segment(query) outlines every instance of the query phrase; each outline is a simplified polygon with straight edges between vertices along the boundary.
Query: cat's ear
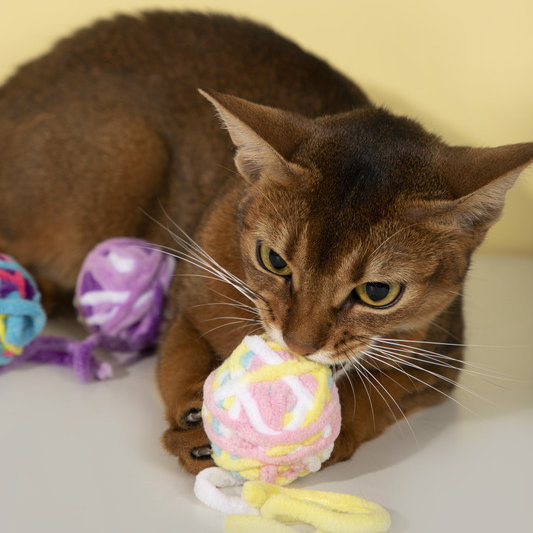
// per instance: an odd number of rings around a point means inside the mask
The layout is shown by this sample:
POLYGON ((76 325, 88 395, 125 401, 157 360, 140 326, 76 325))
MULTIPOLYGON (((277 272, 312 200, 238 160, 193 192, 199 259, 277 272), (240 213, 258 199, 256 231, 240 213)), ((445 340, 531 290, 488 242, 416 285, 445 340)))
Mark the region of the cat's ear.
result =
POLYGON ((214 91, 199 90, 200 93, 213 104, 227 129, 237 149, 235 160, 237 168, 242 175, 253 181, 264 175, 274 178, 284 179, 300 172, 301 168, 289 159, 299 144, 311 133, 312 121, 300 115, 275 108, 250 102, 246 100, 214 91))
POLYGON ((533 162, 533 142, 492 148, 447 147, 440 158, 440 171, 455 199, 450 201, 436 202, 431 210, 436 221, 458 224, 463 230, 474 226, 479 229, 487 229, 500 218, 504 206, 506 194, 516 181, 521 172, 533 162))

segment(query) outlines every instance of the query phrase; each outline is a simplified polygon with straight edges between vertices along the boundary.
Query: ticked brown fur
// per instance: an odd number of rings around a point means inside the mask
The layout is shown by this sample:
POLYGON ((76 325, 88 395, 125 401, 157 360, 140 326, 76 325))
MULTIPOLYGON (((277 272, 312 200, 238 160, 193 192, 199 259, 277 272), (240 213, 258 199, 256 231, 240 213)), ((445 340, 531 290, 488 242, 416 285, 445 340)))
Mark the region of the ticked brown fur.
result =
POLYGON ((358 87, 324 63, 264 27, 227 17, 159 12, 101 22, 59 43, 50 53, 20 69, 0 90, 0 250, 17 257, 44 285, 58 292, 71 292, 83 258, 100 241, 113 236, 136 235, 175 249, 182 259, 170 297, 172 320, 160 347, 157 377, 169 424, 162 443, 192 473, 210 464, 208 443, 198 415, 202 385, 209 372, 228 356, 246 333, 263 331, 309 358, 335 367, 344 420, 330 463, 349 458, 358 446, 413 410, 440 401, 452 389, 461 366, 463 326, 460 295, 472 253, 501 213, 506 192, 533 158, 533 143, 490 149, 450 147, 412 121, 373 106, 358 87), (374 308, 357 297, 356 287, 372 282, 401 285, 401 294, 389 305, 374 308), (276 252, 290 268, 290 274, 280 275, 265 268, 258 251, 263 245, 276 252))

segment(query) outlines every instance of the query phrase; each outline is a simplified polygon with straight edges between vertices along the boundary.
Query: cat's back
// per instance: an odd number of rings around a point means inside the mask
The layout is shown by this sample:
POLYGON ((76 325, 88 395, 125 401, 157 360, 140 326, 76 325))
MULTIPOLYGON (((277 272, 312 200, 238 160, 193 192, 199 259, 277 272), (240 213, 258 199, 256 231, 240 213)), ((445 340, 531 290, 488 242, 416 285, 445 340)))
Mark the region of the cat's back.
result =
POLYGON ((138 16, 120 15, 113 19, 100 21, 59 42, 48 54, 22 67, 0 91, 0 106, 8 100, 31 94, 31 100, 44 102, 50 99, 50 87, 58 92, 71 90, 100 92, 116 90, 123 100, 134 99, 141 105, 153 103, 159 99, 189 107, 196 97, 191 95, 200 85, 270 105, 298 111, 308 115, 316 115, 345 111, 368 102, 357 86, 327 64, 266 27, 246 20, 220 15, 207 15, 189 12, 155 12, 143 13, 138 16))
POLYGON ((198 87, 210 88, 262 103, 299 112, 311 116, 345 111, 367 103, 366 97, 353 83, 323 62, 269 29, 253 23, 225 16, 170 12, 154 12, 100 21, 61 41, 47 54, 21 67, 0 90, 0 248, 32 268, 34 273, 67 288, 74 283, 79 266, 91 247, 113 235, 135 235, 168 245, 168 232, 148 223, 144 212, 162 218, 164 213, 190 234, 223 188, 239 188, 241 180, 233 180, 233 147, 227 133, 221 130, 211 105, 197 92, 198 87))

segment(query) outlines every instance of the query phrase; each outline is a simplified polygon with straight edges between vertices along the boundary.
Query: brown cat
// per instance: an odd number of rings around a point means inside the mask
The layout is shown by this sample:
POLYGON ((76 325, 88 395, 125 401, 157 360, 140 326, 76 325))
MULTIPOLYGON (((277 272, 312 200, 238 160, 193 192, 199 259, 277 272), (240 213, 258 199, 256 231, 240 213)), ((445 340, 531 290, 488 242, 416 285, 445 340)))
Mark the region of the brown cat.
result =
POLYGON ((209 448, 199 415, 203 380, 229 354, 247 332, 264 332, 310 359, 334 366, 342 400, 343 424, 330 463, 349 458, 357 447, 415 409, 438 402, 452 390, 461 367, 463 330, 461 293, 471 254, 501 213, 505 195, 519 174, 533 159, 533 143, 489 149, 450 147, 414 122, 373 106, 357 86, 321 61, 264 27, 230 17, 157 12, 100 22, 59 43, 50 53, 21 68, 0 91, 0 250, 14 256, 37 276, 48 293, 72 290, 82 259, 100 240, 119 235, 139 236, 176 249, 181 261, 171 296, 172 321, 160 348, 157 378, 170 427, 163 436, 163 444, 192 473, 210 464, 209 448), (215 107, 228 132, 222 131, 211 106, 215 107))

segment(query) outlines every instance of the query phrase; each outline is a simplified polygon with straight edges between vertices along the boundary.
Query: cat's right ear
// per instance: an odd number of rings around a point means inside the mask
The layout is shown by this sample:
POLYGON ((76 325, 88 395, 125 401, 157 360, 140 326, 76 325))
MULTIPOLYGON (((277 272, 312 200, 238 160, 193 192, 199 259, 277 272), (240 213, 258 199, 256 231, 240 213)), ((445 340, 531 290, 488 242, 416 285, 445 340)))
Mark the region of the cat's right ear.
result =
POLYGON ((300 143, 311 134, 313 124, 311 120, 297 114, 271 107, 253 103, 243 99, 209 90, 198 89, 200 93, 213 104, 230 135, 233 142, 237 148, 235 159, 237 169, 247 179, 255 181, 262 176, 285 181, 302 173, 302 168, 289 160, 300 143))
POLYGON ((444 148, 439 162, 439 170, 446 183, 450 193, 455 199, 426 202, 421 202, 413 213, 431 218, 434 223, 456 228, 462 231, 469 231, 474 229, 479 233, 485 231, 499 219, 503 210, 507 192, 514 184, 519 176, 529 165, 533 164, 533 143, 522 143, 492 148, 448 147, 444 148))

